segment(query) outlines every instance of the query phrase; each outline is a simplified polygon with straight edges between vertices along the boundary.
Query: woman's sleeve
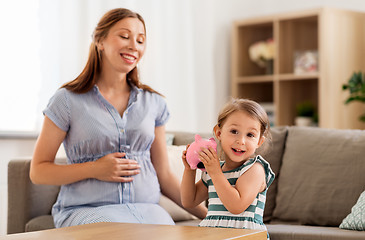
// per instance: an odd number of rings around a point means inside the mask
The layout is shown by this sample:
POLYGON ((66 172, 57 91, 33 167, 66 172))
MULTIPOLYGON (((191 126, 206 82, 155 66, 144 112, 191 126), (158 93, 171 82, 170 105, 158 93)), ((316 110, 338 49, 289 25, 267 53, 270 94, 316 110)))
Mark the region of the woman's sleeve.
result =
POLYGON ((167 105, 165 101, 161 96, 156 94, 157 98, 158 111, 157 114, 155 121, 155 125, 156 127, 160 126, 165 125, 168 120, 170 116, 170 114, 167 105))
POLYGON ((66 89, 63 88, 58 90, 57 91, 51 98, 46 108, 44 109, 43 114, 45 115, 54 123, 61 129, 66 132, 69 130, 70 124, 70 111, 67 93, 68 93, 66 89))

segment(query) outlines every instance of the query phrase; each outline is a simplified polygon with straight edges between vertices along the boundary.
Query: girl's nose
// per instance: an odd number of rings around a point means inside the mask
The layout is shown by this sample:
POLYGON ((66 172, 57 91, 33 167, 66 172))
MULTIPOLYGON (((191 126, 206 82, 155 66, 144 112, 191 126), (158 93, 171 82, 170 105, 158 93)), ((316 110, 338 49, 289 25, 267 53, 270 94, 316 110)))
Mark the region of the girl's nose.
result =
POLYGON ((236 140, 237 144, 241 144, 239 145, 243 144, 241 145, 245 144, 245 142, 244 138, 240 138, 236 140))

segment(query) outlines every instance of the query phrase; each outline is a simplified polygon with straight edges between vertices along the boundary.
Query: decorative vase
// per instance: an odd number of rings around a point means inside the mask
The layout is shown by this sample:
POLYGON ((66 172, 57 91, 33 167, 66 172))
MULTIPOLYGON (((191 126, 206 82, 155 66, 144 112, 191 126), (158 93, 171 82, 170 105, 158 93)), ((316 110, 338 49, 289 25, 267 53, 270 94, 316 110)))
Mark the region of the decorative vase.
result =
POLYGON ((265 62, 265 74, 268 75, 272 75, 273 73, 273 60, 268 60, 266 61, 265 62))
POLYGON ((295 125, 298 126, 311 126, 313 125, 313 121, 311 117, 307 117, 299 116, 295 118, 295 125))

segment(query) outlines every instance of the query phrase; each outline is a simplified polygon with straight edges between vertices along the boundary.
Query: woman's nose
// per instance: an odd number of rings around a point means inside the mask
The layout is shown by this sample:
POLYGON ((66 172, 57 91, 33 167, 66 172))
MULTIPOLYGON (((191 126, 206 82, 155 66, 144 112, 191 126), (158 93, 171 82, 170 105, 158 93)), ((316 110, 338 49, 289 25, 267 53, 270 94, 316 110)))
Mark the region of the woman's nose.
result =
POLYGON ((137 46, 135 41, 131 39, 131 41, 129 43, 129 49, 134 50, 138 49, 137 48, 137 46))

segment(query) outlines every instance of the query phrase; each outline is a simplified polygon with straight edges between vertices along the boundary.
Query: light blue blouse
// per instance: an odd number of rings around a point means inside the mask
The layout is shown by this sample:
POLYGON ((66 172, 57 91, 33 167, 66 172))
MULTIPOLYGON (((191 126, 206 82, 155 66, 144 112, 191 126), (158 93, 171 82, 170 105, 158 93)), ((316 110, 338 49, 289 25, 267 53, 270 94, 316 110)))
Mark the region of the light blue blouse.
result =
POLYGON ((95 179, 89 179, 62 186, 56 202, 53 207, 52 212, 56 227, 62 227, 103 221, 149 223, 174 224, 171 218, 158 204, 160 197, 160 186, 150 156, 150 147, 154 140, 154 133, 155 127, 164 125, 169 117, 169 112, 165 101, 160 95, 143 90, 136 87, 132 87, 127 108, 122 117, 118 112, 100 93, 96 85, 92 90, 83 94, 76 94, 61 87, 50 100, 44 114, 60 128, 67 133, 64 144, 68 164, 82 163, 96 160, 110 153, 117 152, 126 152, 126 158, 137 160, 141 168, 140 174, 134 176, 134 180, 129 183, 122 183, 106 182, 95 179), (151 214, 155 208, 154 215, 160 215, 157 220, 151 214))

